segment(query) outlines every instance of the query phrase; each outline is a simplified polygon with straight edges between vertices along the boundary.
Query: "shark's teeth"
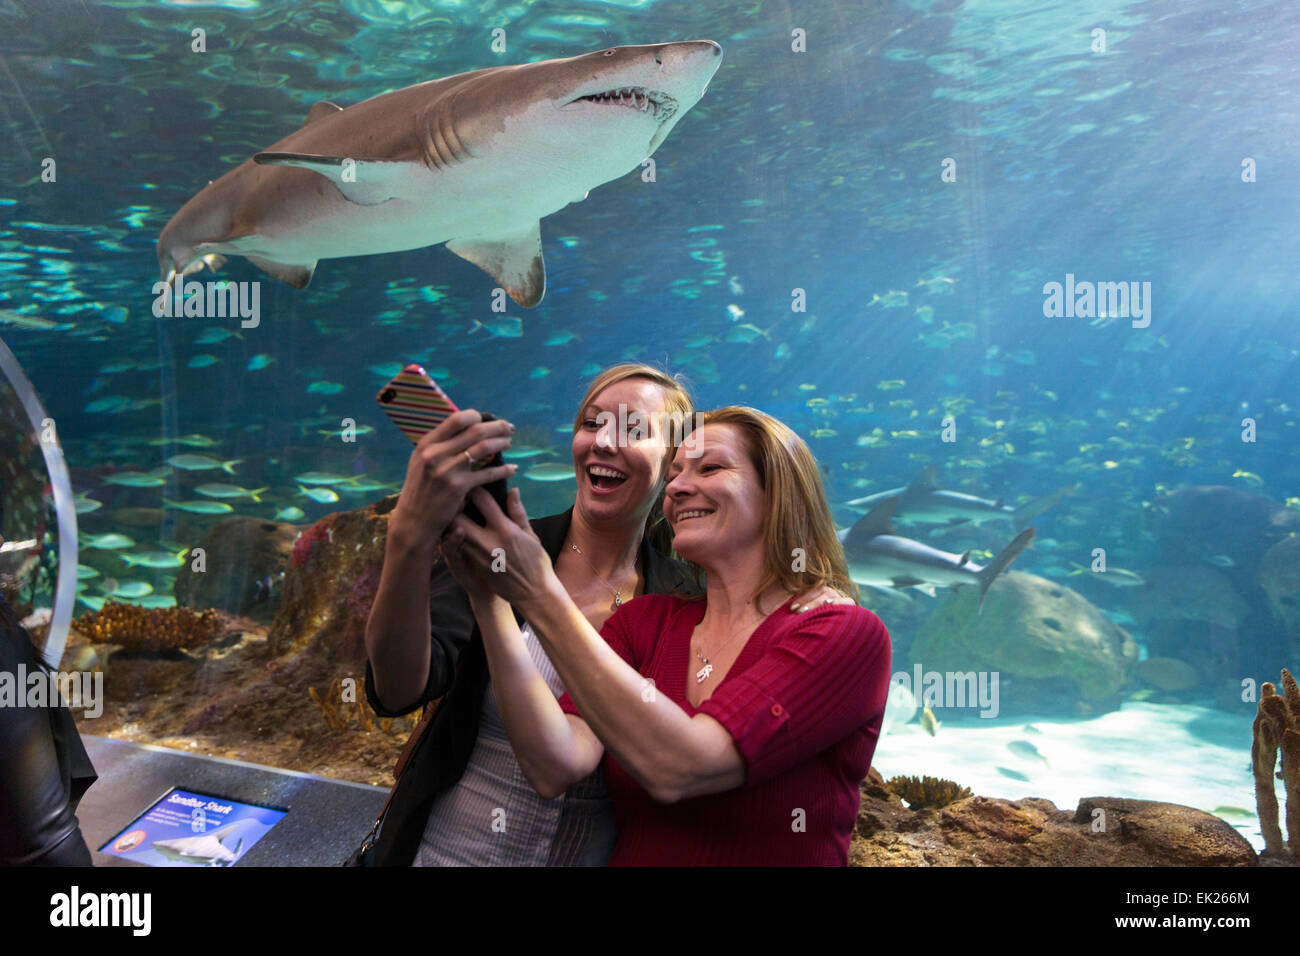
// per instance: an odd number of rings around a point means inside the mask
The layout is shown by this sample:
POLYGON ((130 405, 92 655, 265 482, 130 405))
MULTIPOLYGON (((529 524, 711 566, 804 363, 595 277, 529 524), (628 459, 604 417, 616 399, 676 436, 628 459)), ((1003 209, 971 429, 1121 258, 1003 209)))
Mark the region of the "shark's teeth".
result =
POLYGON ((604 91, 579 97, 575 101, 585 101, 633 108, 642 113, 649 113, 658 119, 667 119, 677 111, 678 105, 674 99, 661 92, 638 87, 630 87, 604 91))

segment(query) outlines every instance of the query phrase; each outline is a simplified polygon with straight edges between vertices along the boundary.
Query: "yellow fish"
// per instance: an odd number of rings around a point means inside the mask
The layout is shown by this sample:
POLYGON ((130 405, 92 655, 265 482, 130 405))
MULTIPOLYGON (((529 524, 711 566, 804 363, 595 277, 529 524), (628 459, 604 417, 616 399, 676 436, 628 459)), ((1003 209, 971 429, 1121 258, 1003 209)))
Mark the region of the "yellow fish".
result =
POLYGON ((1262 478, 1256 474, 1246 471, 1238 469, 1233 474, 1232 478, 1240 478, 1248 484, 1254 487, 1261 487, 1264 483, 1262 478))
POLYGON ((923 707, 920 723, 923 729, 931 736, 936 736, 937 729, 942 725, 936 718, 929 705, 923 707))

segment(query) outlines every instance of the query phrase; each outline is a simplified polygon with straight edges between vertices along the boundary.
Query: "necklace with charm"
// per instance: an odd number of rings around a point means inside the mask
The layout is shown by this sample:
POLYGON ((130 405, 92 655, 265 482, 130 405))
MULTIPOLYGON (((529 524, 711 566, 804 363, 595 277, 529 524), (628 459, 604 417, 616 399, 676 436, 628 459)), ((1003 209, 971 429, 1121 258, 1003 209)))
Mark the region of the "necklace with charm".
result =
POLYGON ((576 544, 570 543, 570 549, 579 555, 592 571, 597 580, 609 590, 614 597, 614 602, 612 610, 616 610, 623 603, 621 597, 621 588, 617 589, 613 588, 607 581, 600 576, 576 544))
MULTIPOLYGON (((703 665, 696 673, 697 684, 702 683, 710 677, 714 669, 708 658, 703 653, 703 640, 701 639, 696 655, 703 665)), ((747 632, 739 632, 725 642, 722 646, 716 653, 720 653, 730 645, 740 633, 747 633, 752 634, 754 628, 750 628, 747 632)))

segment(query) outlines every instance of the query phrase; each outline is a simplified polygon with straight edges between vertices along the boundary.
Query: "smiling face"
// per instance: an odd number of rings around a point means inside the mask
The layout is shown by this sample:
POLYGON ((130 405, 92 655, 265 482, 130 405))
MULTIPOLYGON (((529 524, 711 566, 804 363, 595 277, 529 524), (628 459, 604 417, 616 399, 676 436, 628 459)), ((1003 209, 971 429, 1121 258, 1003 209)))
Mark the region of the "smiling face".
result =
POLYGON ((741 431, 731 424, 712 424, 699 427, 678 451, 670 469, 663 511, 674 532, 673 546, 681 556, 707 567, 761 545, 767 511, 766 496, 741 431))
POLYGON ((599 392, 582 411, 580 425, 574 434, 572 449, 578 488, 576 505, 592 523, 644 522, 662 490, 661 470, 666 447, 662 421, 665 410, 665 396, 662 388, 647 379, 633 377, 616 382, 599 392))

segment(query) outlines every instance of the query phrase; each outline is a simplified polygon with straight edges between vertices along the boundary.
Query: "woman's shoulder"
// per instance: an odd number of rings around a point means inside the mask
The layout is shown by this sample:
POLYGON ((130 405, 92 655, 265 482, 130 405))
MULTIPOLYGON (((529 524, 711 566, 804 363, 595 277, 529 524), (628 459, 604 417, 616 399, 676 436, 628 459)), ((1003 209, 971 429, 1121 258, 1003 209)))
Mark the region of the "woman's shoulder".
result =
POLYGON ((838 635, 850 639, 860 639, 870 641, 890 640, 889 633, 883 621, 873 611, 855 604, 829 604, 794 616, 793 625, 816 629, 829 635, 838 635))

